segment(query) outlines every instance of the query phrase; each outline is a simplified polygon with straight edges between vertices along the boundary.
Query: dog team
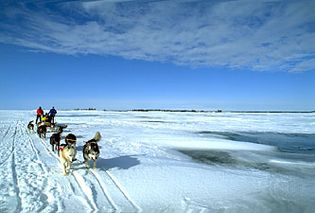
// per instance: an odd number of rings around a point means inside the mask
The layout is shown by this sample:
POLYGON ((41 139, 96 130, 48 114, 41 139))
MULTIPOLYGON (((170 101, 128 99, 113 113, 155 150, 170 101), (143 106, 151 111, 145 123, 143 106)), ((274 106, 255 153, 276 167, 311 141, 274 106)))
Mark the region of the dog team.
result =
MULTIPOLYGON (((40 106, 37 110, 36 125, 37 123, 37 133, 40 138, 46 138, 47 128, 48 126, 52 131, 56 132, 51 135, 50 140, 50 144, 53 152, 57 151, 60 161, 62 169, 64 175, 69 175, 71 166, 73 161, 77 160, 76 157, 77 152, 76 147, 77 137, 73 134, 68 134, 65 138, 65 144, 60 143, 62 138, 61 136, 63 129, 67 127, 67 125, 58 125, 54 122, 54 118, 57 112, 53 107, 48 114, 49 116, 52 115, 49 120, 42 119, 44 112, 40 106)), ((101 136, 100 132, 96 132, 95 137, 85 142, 85 144, 83 147, 83 156, 85 165, 88 170, 90 167, 89 161, 93 161, 93 168, 96 169, 96 161, 100 154, 100 150, 97 142, 101 140, 101 136)), ((30 121, 27 126, 27 127, 30 132, 34 132, 34 126, 33 121, 30 121)))

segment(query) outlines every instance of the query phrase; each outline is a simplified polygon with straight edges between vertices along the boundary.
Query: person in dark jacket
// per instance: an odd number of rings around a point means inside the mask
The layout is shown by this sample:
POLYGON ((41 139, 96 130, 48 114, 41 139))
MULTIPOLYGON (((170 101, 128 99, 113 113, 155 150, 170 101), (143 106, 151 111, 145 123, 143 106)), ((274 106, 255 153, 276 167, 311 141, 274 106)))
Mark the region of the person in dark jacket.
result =
POLYGON ((57 112, 55 108, 53 106, 52 109, 50 109, 49 113, 48 113, 51 119, 51 123, 55 123, 55 118, 54 120, 56 113, 57 115, 57 112))
POLYGON ((38 122, 38 118, 39 120, 40 122, 41 120, 42 115, 43 117, 44 112, 42 108, 40 106, 37 110, 36 125, 38 122))

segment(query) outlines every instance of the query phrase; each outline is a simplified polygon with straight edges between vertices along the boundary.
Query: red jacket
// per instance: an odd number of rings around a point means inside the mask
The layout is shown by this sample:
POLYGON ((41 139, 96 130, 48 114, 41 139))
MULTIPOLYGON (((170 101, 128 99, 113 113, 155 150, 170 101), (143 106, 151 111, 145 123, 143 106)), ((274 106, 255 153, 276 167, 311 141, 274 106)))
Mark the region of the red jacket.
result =
POLYGON ((42 109, 38 108, 37 111, 37 115, 43 115, 44 113, 44 111, 42 109))

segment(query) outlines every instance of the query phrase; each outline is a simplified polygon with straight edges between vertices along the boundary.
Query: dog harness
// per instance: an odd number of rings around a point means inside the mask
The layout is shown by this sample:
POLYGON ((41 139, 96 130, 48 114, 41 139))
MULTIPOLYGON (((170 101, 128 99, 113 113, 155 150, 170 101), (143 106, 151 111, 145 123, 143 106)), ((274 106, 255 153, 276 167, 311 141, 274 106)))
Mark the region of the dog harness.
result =
POLYGON ((77 143, 76 142, 76 139, 66 139, 66 143, 73 144, 77 143))
POLYGON ((59 150, 61 151, 68 145, 63 144, 62 143, 59 147, 59 150))

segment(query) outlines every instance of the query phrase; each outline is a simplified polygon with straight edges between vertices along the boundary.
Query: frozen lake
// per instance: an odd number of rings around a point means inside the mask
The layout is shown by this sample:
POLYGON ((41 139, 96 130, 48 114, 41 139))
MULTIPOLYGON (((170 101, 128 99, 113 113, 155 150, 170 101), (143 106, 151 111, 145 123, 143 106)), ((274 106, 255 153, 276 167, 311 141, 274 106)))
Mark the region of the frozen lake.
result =
POLYGON ((125 112, 103 111, 59 111, 55 121, 69 125, 62 136, 71 132, 77 136, 78 161, 73 164, 72 175, 62 176, 57 155, 50 150, 49 133, 46 140, 42 140, 35 134, 27 131, 26 126, 29 121, 35 119, 35 111, 0 111, 0 143, 2 148, 0 152, 0 212, 127 212, 252 212, 254 208, 256 212, 312 212, 315 208, 315 113, 203 113, 181 112, 125 112), (83 165, 82 149, 85 141, 93 137, 96 131, 100 131, 103 137, 99 143, 101 147, 101 153, 96 170, 87 171, 83 165))

